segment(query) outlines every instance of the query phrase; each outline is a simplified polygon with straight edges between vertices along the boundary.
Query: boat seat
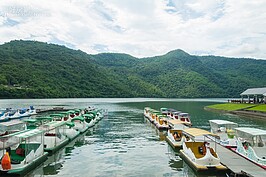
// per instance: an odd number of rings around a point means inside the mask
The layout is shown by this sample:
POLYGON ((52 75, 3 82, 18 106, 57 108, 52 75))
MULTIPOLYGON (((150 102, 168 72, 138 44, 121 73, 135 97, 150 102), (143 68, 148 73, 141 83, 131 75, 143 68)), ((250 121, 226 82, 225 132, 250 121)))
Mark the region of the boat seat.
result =
POLYGON ((40 144, 36 143, 32 143, 28 144, 20 144, 15 150, 11 150, 10 155, 12 164, 17 164, 24 160, 25 159, 25 155, 26 157, 32 150, 36 151, 40 146, 40 144))
POLYGON ((21 148, 17 148, 16 150, 16 154, 21 156, 25 156, 25 149, 21 148))
POLYGON ((13 164, 17 164, 24 160, 25 159, 25 155, 23 156, 19 154, 16 153, 16 150, 11 150, 10 155, 12 165, 13 164))

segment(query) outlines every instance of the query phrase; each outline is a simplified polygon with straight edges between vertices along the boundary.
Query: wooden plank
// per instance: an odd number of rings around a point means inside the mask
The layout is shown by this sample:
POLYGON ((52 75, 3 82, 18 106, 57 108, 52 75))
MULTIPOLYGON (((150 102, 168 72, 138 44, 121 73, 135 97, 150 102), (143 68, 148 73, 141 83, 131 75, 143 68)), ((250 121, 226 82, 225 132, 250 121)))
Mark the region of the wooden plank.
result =
POLYGON ((236 174, 240 174, 245 173, 255 177, 265 177, 266 175, 266 170, 265 170, 253 163, 244 158, 230 150, 218 144, 216 146, 216 151, 220 157, 221 163, 231 170, 233 172, 236 174))

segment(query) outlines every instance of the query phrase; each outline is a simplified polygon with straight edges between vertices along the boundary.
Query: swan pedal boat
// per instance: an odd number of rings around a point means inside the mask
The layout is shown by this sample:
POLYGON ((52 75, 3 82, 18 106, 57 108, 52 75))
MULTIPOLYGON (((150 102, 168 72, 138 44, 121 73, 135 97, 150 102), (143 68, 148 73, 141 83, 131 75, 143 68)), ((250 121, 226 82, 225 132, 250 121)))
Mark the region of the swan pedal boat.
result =
POLYGON ((265 170, 266 170, 266 131, 260 129, 248 127, 237 127, 239 128, 235 128, 236 132, 237 140, 237 147, 235 148, 231 148, 231 150, 232 150, 241 156, 254 163, 259 166, 265 170))
POLYGON ((44 152, 43 131, 38 129, 33 129, 35 130, 26 130, 18 132, 1 137, 0 138, 1 141, 3 141, 8 144, 7 142, 9 141, 16 142, 14 146, 10 146, 10 144, 3 149, 2 150, 2 151, 6 151, 3 156, 1 160, 0 172, 3 173, 11 174, 13 176, 14 174, 21 175, 28 173, 30 171, 38 166, 42 163, 47 159, 48 153, 44 152))
POLYGON ((44 136, 44 150, 47 152, 49 152, 49 156, 50 155, 57 151, 67 144, 70 140, 66 135, 65 132, 66 125, 67 123, 66 121, 60 122, 54 121, 51 121, 38 128, 45 131, 44 136))
POLYGON ((210 125, 211 129, 211 133, 218 135, 220 137, 219 140, 215 140, 217 141, 223 146, 228 147, 226 148, 236 147, 237 145, 237 140, 235 134, 235 128, 239 127, 238 126, 238 124, 230 121, 224 120, 209 120, 210 125))
POLYGON ((183 130, 190 127, 182 121, 178 120, 169 120, 168 123, 170 128, 169 128, 167 132, 166 141, 175 149, 181 149, 183 141, 185 141, 184 137, 182 133, 183 130))
POLYGON ((212 133, 202 129, 194 128, 188 128, 183 130, 183 134, 187 137, 189 137, 189 140, 184 141, 182 146, 184 150, 180 150, 180 156, 196 171, 223 171, 228 169, 220 163, 220 159, 217 153, 215 152, 216 142, 214 142, 205 135, 212 136, 216 136, 217 138, 217 135, 213 134, 212 133))

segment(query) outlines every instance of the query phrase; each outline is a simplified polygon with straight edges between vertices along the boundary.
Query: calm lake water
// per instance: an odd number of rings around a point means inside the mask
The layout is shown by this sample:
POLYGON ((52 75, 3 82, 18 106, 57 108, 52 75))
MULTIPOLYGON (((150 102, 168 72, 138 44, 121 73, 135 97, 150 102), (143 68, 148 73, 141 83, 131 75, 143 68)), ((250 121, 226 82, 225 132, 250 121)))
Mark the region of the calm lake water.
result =
POLYGON ((208 176, 225 176, 225 174, 207 174, 209 175, 195 174, 190 168, 169 145, 165 142, 164 137, 165 132, 160 132, 143 117, 143 109, 148 106, 157 109, 164 107, 174 108, 181 111, 190 113, 193 126, 209 130, 210 128, 208 120, 213 119, 219 119, 230 120, 236 122, 241 126, 249 126, 264 129, 266 129, 266 121, 259 120, 231 115, 205 111, 204 106, 226 101, 226 99, 146 99, 142 98, 122 99, 98 99, 38 99, 16 100, 0 100, 0 108, 10 107, 15 108, 27 107, 33 105, 37 108, 50 108, 58 106, 68 108, 84 108, 90 106, 94 106, 98 108, 108 109, 108 116, 101 120, 98 125, 89 130, 75 141, 70 143, 63 149, 49 158, 42 165, 25 176, 32 177, 46 177, 50 176, 63 177, 78 177, 82 176, 86 177, 125 176, 176 176, 185 177, 208 176))

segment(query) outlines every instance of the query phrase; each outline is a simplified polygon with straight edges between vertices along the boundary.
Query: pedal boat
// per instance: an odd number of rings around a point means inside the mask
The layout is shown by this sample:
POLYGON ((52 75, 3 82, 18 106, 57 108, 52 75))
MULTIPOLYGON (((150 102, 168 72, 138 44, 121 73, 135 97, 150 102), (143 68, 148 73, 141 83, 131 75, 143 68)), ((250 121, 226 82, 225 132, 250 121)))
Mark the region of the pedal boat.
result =
POLYGON ((185 137, 183 136, 182 132, 184 129, 189 128, 188 126, 184 124, 185 123, 179 120, 168 120, 169 128, 167 132, 166 140, 172 148, 176 149, 180 149, 182 148, 182 144, 184 140, 185 137))
POLYGON ((69 120, 68 116, 66 112, 62 112, 58 114, 52 114, 51 113, 50 118, 51 116, 53 121, 62 122, 66 122, 65 127, 64 135, 70 139, 71 140, 75 139, 80 133, 76 128, 73 127, 75 127, 75 123, 70 121, 67 120, 69 120))
POLYGON ((157 129, 162 130, 168 130, 169 128, 168 121, 168 117, 165 115, 156 115, 156 119, 155 119, 154 123, 157 128, 157 129))
POLYGON ((97 123, 95 118, 94 114, 83 114, 82 117, 84 118, 88 128, 92 127, 97 123))
POLYGON ((238 154, 252 162, 259 166, 265 170, 266 170, 266 131, 261 129, 246 127, 237 127, 239 128, 235 128, 236 132, 237 140, 237 148, 230 148, 238 154))
POLYGON ((227 170, 227 168, 220 163, 220 159, 218 155, 215 150, 216 145, 217 144, 207 137, 208 136, 218 136, 205 130, 196 128, 189 128, 183 130, 183 134, 187 137, 189 137, 189 140, 184 141, 183 144, 183 150, 180 150, 180 156, 196 171, 212 171, 212 170, 216 171, 227 170))
POLYGON ((0 138, 1 142, 5 138, 4 142, 7 143, 10 141, 15 142, 13 141, 17 141, 16 146, 8 146, 4 149, 5 153, 1 160, 0 172, 12 175, 23 175, 27 173, 35 168, 45 161, 47 159, 48 153, 44 152, 43 131, 38 129, 35 129, 31 130, 26 130, 7 135, 0 138))
POLYGON ((219 140, 216 140, 223 146, 224 146, 228 148, 235 147, 237 146, 237 140, 235 134, 235 128, 239 127, 238 126, 238 124, 230 121, 224 120, 209 120, 210 125, 211 129, 211 133, 218 135, 220 137, 219 140))
POLYGON ((73 118, 72 117, 71 122, 75 123, 74 124, 74 127, 73 128, 81 133, 85 132, 88 128, 87 123, 86 125, 85 119, 81 116, 77 116, 73 118))
POLYGON ((44 149, 47 153, 48 151, 50 156, 52 154, 54 153, 66 145, 70 140, 66 135, 65 131, 67 122, 65 121, 51 121, 38 128, 44 130, 44 149))

